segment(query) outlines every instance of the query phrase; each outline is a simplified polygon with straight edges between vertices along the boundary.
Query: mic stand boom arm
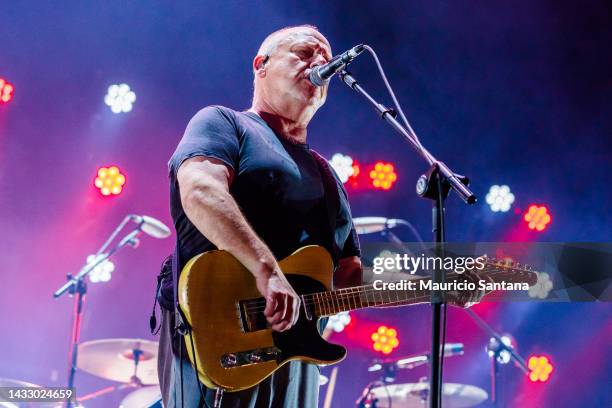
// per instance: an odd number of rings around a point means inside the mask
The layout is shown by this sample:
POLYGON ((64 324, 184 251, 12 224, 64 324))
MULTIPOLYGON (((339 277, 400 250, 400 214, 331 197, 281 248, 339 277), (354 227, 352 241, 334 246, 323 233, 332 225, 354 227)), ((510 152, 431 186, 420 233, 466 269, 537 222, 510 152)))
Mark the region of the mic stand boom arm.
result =
MULTIPOLYGON (((444 254, 445 229, 444 218, 444 203, 450 189, 456 192, 467 205, 476 203, 476 197, 467 187, 469 180, 465 177, 452 172, 448 166, 437 159, 417 142, 406 129, 396 120, 394 111, 379 103, 363 89, 351 74, 344 70, 338 76, 349 87, 367 99, 384 120, 396 130, 430 166, 427 172, 418 179, 417 186, 417 194, 422 197, 434 200, 432 211, 432 229, 436 246, 436 256, 443 258, 444 254)), ((430 389, 430 408, 437 408, 441 406, 441 370, 443 353, 441 346, 440 326, 441 316, 441 307, 444 301, 441 291, 431 291, 432 313, 432 339, 430 389)), ((434 270, 432 274, 432 282, 435 287, 444 282, 445 278, 441 270, 434 270)))

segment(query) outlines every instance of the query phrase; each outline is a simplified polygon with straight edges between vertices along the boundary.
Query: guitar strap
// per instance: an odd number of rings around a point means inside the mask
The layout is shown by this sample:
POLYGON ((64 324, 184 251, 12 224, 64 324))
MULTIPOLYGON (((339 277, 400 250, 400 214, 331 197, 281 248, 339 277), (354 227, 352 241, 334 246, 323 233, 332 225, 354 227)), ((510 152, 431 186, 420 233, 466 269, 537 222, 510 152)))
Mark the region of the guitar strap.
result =
POLYGON ((317 164, 320 173, 322 177, 328 221, 329 235, 331 238, 330 246, 333 252, 333 258, 336 265, 340 258, 341 250, 336 243, 335 236, 337 219, 337 215, 340 209, 340 197, 336 180, 334 176, 327 160, 313 149, 309 149, 311 154, 317 164))

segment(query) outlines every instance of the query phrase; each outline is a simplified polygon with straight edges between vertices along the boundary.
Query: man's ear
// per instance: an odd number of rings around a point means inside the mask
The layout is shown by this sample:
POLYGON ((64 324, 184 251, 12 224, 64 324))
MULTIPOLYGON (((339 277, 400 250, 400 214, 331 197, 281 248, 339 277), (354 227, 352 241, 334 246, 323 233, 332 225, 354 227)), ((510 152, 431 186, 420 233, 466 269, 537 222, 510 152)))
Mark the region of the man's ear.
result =
POLYGON ((267 55, 258 55, 254 58, 253 63, 253 67, 254 71, 257 75, 262 77, 265 76, 265 65, 268 60, 269 60, 269 56, 267 55))

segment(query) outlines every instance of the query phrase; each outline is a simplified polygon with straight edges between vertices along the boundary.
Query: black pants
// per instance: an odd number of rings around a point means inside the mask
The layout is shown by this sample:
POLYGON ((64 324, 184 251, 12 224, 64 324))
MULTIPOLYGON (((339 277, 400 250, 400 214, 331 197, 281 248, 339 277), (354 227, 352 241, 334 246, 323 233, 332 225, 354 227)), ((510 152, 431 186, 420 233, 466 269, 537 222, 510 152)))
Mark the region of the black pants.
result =
MULTIPOLYGON (((319 378, 319 368, 315 365, 293 361, 283 366, 271 376, 253 388, 237 392, 224 392, 221 408, 316 408, 318 404, 319 378)), ((158 367, 158 372, 164 407, 169 408, 206 408, 198 388, 198 382, 196 374, 187 357, 185 346, 190 347, 189 342, 183 345, 183 353, 184 359, 179 358, 179 350, 178 343, 183 339, 173 338, 174 324, 173 312, 162 308, 162 315, 159 346, 158 367), (181 365, 183 371, 182 375, 183 405, 181 407, 181 380, 180 375, 181 365)), ((203 387, 206 403, 212 407, 215 394, 215 390, 203 387)))

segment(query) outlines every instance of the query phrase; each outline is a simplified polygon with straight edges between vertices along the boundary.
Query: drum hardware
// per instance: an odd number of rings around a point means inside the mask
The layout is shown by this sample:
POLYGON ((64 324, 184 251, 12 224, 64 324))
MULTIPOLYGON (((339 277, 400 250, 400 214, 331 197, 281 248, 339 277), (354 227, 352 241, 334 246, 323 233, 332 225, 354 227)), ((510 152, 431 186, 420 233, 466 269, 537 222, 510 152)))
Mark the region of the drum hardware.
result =
POLYGON ((85 342, 79 345, 78 350, 79 358, 77 368, 95 376, 120 383, 93 392, 76 399, 79 403, 99 397, 106 394, 125 389, 134 388, 142 389, 146 385, 157 385, 159 382, 157 374, 157 342, 140 339, 104 339, 85 342))
MULTIPOLYGON (((23 402, 15 403, 4 401, 0 401, 0 408, 55 408, 58 406, 58 402, 23 402)), ((0 387, 13 388, 19 388, 23 387, 32 388, 40 388, 42 386, 24 381, 7 378, 0 378, 0 387)))
POLYGON ((515 347, 508 339, 508 336, 502 336, 491 328, 483 319, 470 309, 464 309, 467 314, 471 317, 482 330, 491 336, 486 348, 488 354, 491 362, 491 370, 490 374, 491 384, 491 402, 493 407, 503 406, 503 397, 502 390, 500 386, 500 365, 505 364, 513 360, 518 368, 522 370, 525 374, 529 374, 529 369, 524 359, 516 352, 515 347))
MULTIPOLYGON (((429 364, 431 359, 429 353, 424 352, 395 359, 374 360, 372 364, 368 367, 368 372, 380 372, 379 378, 371 382, 366 386, 356 404, 357 408, 376 408, 379 398, 386 398, 393 403, 391 405, 396 406, 391 394, 387 395, 384 392, 378 396, 374 395, 374 390, 387 390, 391 383, 395 381, 397 370, 404 369, 412 369, 425 364, 429 364)), ((446 357, 461 355, 465 352, 463 343, 447 343, 444 347, 444 353, 446 357)))
POLYGON ((131 392, 124 397, 120 403, 119 408, 139 408, 148 407, 146 408, 161 406, 155 404, 160 404, 161 398, 161 389, 157 386, 146 386, 148 387, 143 387, 131 392))
MULTIPOLYGON (((420 382, 416 383, 394 384, 386 384, 382 386, 372 388, 369 393, 370 400, 363 406, 367 408, 421 408, 426 405, 430 397, 430 386, 427 379, 423 378, 420 382)), ((464 384, 450 383, 444 383, 443 385, 441 398, 442 406, 446 408, 466 408, 475 406, 485 401, 488 397, 487 392, 478 387, 464 384)))

